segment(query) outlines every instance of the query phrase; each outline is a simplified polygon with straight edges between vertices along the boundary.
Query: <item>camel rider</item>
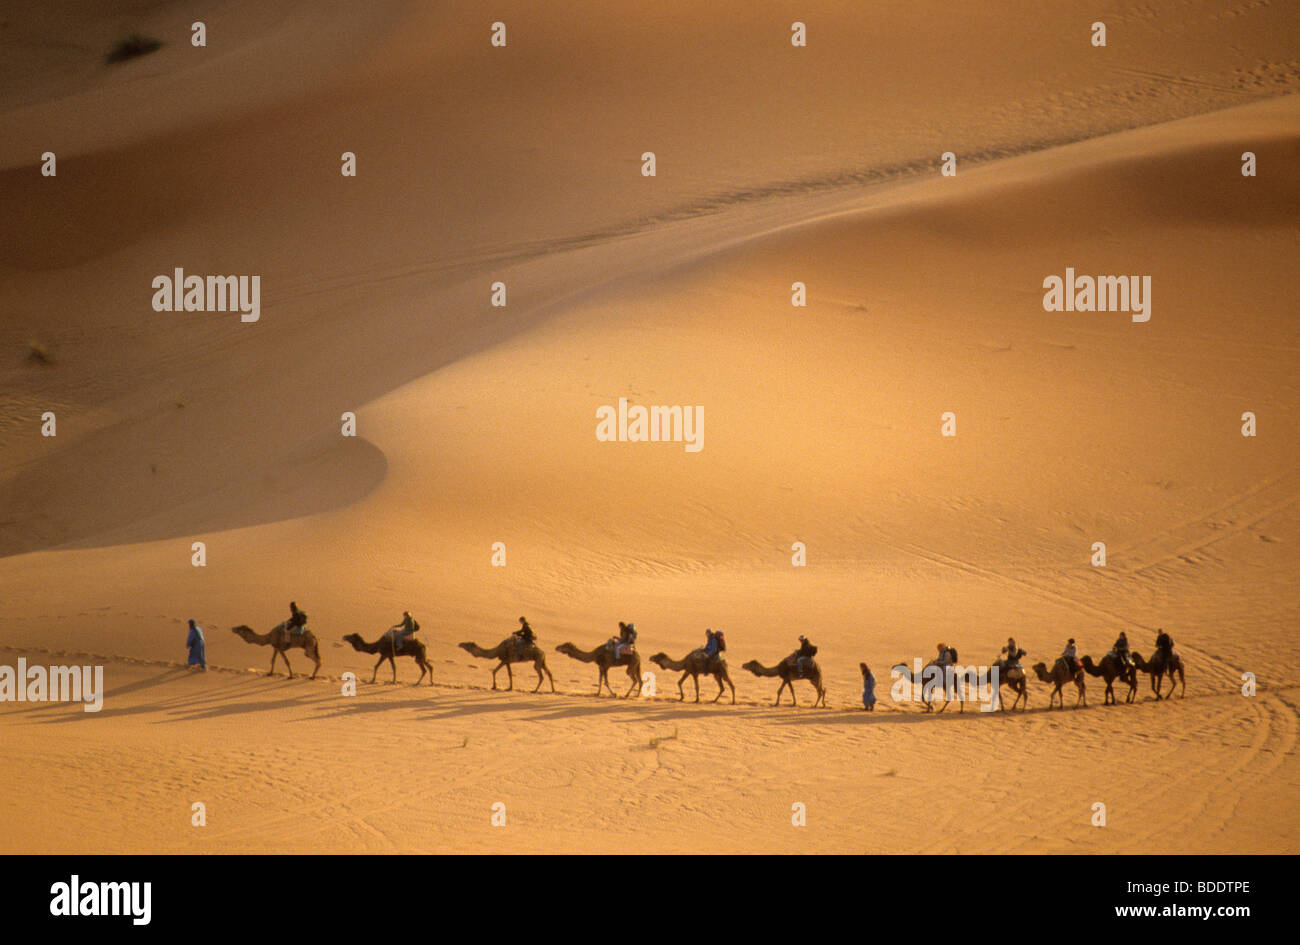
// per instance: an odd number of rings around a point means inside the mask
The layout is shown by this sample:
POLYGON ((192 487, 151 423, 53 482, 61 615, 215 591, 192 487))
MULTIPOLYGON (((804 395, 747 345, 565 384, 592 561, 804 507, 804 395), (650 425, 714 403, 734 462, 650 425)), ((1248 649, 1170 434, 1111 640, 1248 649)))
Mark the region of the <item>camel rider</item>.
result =
POLYGON ((1074 638, 1069 638, 1067 645, 1063 651, 1062 658, 1066 660, 1067 666, 1072 676, 1077 676, 1080 671, 1080 666, 1078 658, 1078 653, 1074 638))
POLYGON ((299 635, 304 632, 307 615, 297 607, 296 602, 290 601, 291 616, 288 625, 291 634, 299 635))
POLYGON ((1018 646, 1014 638, 1009 637, 1006 646, 1002 648, 1001 653, 1006 655, 1005 664, 1007 669, 1020 668, 1020 659, 1028 653, 1018 646))
POLYGON ((530 645, 534 644, 536 640, 536 635, 524 616, 519 617, 520 629, 515 631, 513 635, 516 639, 516 644, 517 650, 521 653, 530 645))
POLYGON ((1123 667, 1127 669, 1133 665, 1130 652, 1129 645, 1125 632, 1121 631, 1111 651, 1114 656, 1119 659, 1123 667))
POLYGON ((801 677, 806 676, 810 666, 810 662, 817 652, 817 647, 810 642, 805 636, 801 635, 799 638, 800 645, 794 654, 797 669, 801 677))
POLYGON ((722 631, 714 631, 710 628, 706 630, 706 644, 704 650, 706 657, 710 660, 721 655, 725 648, 725 639, 722 631))
POLYGON ((614 656, 616 660, 632 651, 636 640, 636 631, 633 623, 624 623, 619 621, 620 632, 618 637, 612 639, 614 656))
POLYGON ((1163 666, 1168 667, 1175 665, 1178 658, 1174 652, 1174 643, 1171 636, 1162 629, 1158 629, 1158 633, 1155 644, 1157 654, 1163 666))
POLYGON ((419 629, 419 625, 412 617, 408 611, 404 611, 402 620, 385 631, 390 637, 395 648, 401 648, 407 639, 419 629))

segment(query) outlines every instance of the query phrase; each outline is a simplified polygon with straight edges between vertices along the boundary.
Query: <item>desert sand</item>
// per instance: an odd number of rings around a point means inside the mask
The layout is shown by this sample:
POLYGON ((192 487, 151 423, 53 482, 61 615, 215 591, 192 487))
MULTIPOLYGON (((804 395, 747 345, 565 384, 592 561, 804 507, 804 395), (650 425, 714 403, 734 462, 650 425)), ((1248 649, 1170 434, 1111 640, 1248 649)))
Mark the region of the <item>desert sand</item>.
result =
POLYGON ((76 3, 0 18, 0 661, 104 665, 105 706, 0 703, 0 738, 12 776, 0 783, 0 850, 7 852, 1300 852, 1300 758, 1296 750, 1300 532, 1295 263, 1300 242, 1300 13, 1282 4, 1162 1, 1081 13, 1073 4, 809 3, 807 48, 790 45, 792 14, 746 3, 566 4, 563 16, 530 3, 186 3, 133 12, 129 3, 76 3), (1185 697, 1103 707, 1101 681, 1088 677, 1088 707, 1047 710, 1048 687, 1031 680, 1028 712, 930 714, 890 699, 889 666, 954 644, 965 662, 991 663, 1008 636, 1049 665, 1070 636, 1098 659, 1122 630, 1148 656, 1158 627, 1170 631, 1188 665, 1185 697), (554 651, 564 640, 592 649, 633 619, 642 657, 702 646, 706 626, 725 630, 738 704, 678 704, 675 674, 655 671, 655 695, 595 698, 596 671, 554 651), (174 270, 261 274, 262 316, 152 310, 150 279, 174 270), (1042 280, 1065 269, 1152 277, 1150 322, 1115 312, 1045 312, 1042 280), (703 445, 599 442, 596 409, 619 401, 703 406, 703 445), (308 613, 324 659, 317 679, 264 676, 272 654, 229 633, 238 623, 269 631, 295 599, 308 613), (514 693, 490 691, 490 665, 457 647, 502 641, 525 614, 539 635, 559 692, 532 695, 532 669, 516 665, 514 693), (829 706, 772 706, 777 684, 740 669, 787 655, 805 633, 819 646, 829 706), (417 690, 413 662, 399 660, 399 685, 340 640, 353 631, 372 639, 411 610, 436 676, 417 690), (131 31, 165 40, 158 52, 106 67, 103 52, 131 31), (208 673, 184 668, 187 618, 207 631, 208 673), (859 661, 874 668, 881 705, 861 711, 859 661), (192 21, 207 22, 208 46, 190 46, 192 21), (508 24, 504 49, 488 42, 494 20, 508 24), (1107 47, 1090 44, 1095 19, 1108 24, 1107 47), (339 174, 343 151, 357 155, 357 177, 339 174), (340 435, 342 413, 355 412, 357 437, 340 435))

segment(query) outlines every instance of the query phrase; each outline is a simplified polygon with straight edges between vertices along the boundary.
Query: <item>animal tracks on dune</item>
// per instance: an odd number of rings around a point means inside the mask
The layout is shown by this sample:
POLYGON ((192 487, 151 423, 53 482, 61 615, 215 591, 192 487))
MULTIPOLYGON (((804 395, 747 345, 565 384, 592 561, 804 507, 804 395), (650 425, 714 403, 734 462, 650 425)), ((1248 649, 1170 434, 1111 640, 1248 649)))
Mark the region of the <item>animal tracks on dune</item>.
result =
POLYGON ((1231 496, 1228 500, 1201 514, 1170 527, 1122 553, 1124 557, 1137 563, 1127 569, 1121 564, 1117 569, 1120 574, 1141 575, 1174 559, 1186 558, 1218 542, 1246 531, 1295 504, 1300 497, 1297 487, 1298 473, 1290 472, 1231 496), (1152 555, 1149 559, 1143 560, 1144 554, 1152 555), (1277 497, 1279 492, 1286 494, 1281 498, 1277 497))

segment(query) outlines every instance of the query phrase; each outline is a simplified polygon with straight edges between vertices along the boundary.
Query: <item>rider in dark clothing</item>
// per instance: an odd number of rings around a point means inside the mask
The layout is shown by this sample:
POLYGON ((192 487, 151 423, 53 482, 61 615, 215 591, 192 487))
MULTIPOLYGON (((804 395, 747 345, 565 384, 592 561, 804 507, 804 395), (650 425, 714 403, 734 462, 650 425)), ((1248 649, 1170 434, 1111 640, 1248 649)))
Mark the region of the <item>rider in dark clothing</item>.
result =
POLYGON ((1014 638, 1008 638, 1007 645, 1002 648, 1001 652, 1006 656, 1005 663, 1008 668, 1012 668, 1018 666, 1020 660, 1023 656, 1027 655, 1025 651, 1017 645, 1014 638))
POLYGON ((291 612, 291 616, 288 622, 289 628, 293 633, 301 633, 305 625, 307 619, 307 615, 297 607, 296 602, 291 601, 290 606, 291 612))
POLYGON ((415 633, 418 628, 418 624, 414 620, 408 611, 404 611, 403 616, 403 620, 397 624, 389 628, 389 632, 394 634, 393 641, 395 645, 401 646, 409 636, 415 633))
POLYGON ((1121 631, 1113 647, 1113 652, 1125 668, 1129 667, 1132 663, 1129 645, 1125 632, 1121 631))
POLYGON ((1163 629, 1158 629, 1158 634, 1155 644, 1157 656, 1153 658, 1153 662, 1157 661, 1165 666, 1169 666, 1174 664, 1176 660, 1173 650, 1174 648, 1174 643, 1170 635, 1166 633, 1163 629))
POLYGON ((520 629, 514 632, 514 635, 519 638, 526 644, 533 644, 536 640, 536 635, 527 621, 522 615, 519 619, 520 629))
POLYGON ((616 659, 633 650, 636 638, 636 631, 633 623, 627 623, 619 622, 619 636, 613 640, 614 646, 614 655, 616 659))
POLYGON ((817 652, 817 647, 813 645, 807 638, 801 635, 799 638, 800 646, 793 655, 795 659, 796 666, 801 676, 808 672, 809 662, 817 652))

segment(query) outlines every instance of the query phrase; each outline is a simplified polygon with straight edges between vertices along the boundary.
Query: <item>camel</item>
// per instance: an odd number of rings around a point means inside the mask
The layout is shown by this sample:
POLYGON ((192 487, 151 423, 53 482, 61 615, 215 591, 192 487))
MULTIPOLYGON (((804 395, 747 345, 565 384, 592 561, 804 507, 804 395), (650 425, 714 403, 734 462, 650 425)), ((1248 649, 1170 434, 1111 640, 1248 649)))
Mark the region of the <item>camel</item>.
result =
POLYGON ((755 660, 744 663, 743 668, 760 677, 780 677, 781 682, 774 705, 779 706, 783 691, 788 685, 792 698, 792 705, 797 705, 793 684, 796 679, 807 679, 814 687, 817 692, 817 698, 813 704, 814 708, 819 704, 825 707, 825 698, 826 692, 819 667, 812 657, 807 658, 808 670, 804 675, 799 673, 795 656, 789 656, 773 667, 767 667, 755 660))
POLYGON ((371 683, 376 681, 378 668, 385 660, 389 661, 393 671, 393 682, 396 683, 396 672, 394 656, 411 656, 422 671, 415 685, 419 685, 427 673, 433 686, 432 668, 427 661, 427 649, 424 643, 409 636, 404 636, 401 642, 394 648, 392 632, 386 632, 373 643, 367 643, 357 632, 343 636, 344 641, 351 644, 355 651, 371 654, 379 653, 379 659, 375 665, 371 683))
POLYGON ((695 703, 700 701, 698 677, 702 675, 712 676, 719 685, 719 692, 713 701, 717 703, 725 691, 724 684, 731 689, 732 702, 734 706, 736 699, 734 687, 728 673, 725 658, 720 655, 711 658, 707 657, 703 647, 689 652, 683 660, 673 660, 661 652, 650 657, 650 662, 657 664, 666 671, 683 672, 678 682, 680 701, 684 701, 684 682, 689 676, 695 685, 695 703))
MULTIPOLYGON (((905 678, 910 682, 914 682, 911 670, 906 662, 900 662, 891 667, 894 674, 905 678)), ((926 686, 922 683, 921 700, 926 712, 934 712, 933 704, 929 697, 933 688, 926 686)), ((926 678, 928 670, 934 667, 942 671, 943 667, 935 661, 932 660, 923 667, 920 675, 922 681, 926 678)), ((940 715, 951 701, 950 697, 945 702, 943 707, 939 710, 940 715)), ((944 691, 946 696, 952 695, 945 686, 944 691)))
MULTIPOLYGON (((1023 708, 1027 709, 1028 700, 1027 695, 1027 682, 1025 674, 1022 668, 1018 666, 1009 669, 1005 660, 999 659, 992 665, 998 669, 999 686, 998 701, 1000 710, 1005 712, 1006 708, 1000 694, 1000 687, 1004 685, 1009 686, 1016 695, 1011 708, 1013 712, 1023 698, 1023 708)), ((978 684, 982 686, 988 683, 982 674, 978 684)))
POLYGON ((603 644, 592 651, 583 651, 571 643, 567 642, 557 646, 556 650, 584 663, 596 662, 599 669, 597 695, 601 694, 603 688, 609 688, 611 696, 616 695, 608 681, 608 672, 611 667, 626 666, 628 676, 633 681, 623 698, 629 698, 634 688, 640 697, 642 685, 640 657, 634 649, 626 652, 616 658, 612 647, 607 644, 603 644))
POLYGON ((551 692, 555 692, 553 678, 547 666, 543 651, 533 642, 522 646, 522 639, 511 635, 493 649, 485 649, 472 642, 463 642, 458 645, 476 658, 495 659, 499 661, 492 671, 492 689, 497 690, 497 674, 501 668, 506 667, 509 685, 507 691, 513 691, 513 676, 510 664, 514 662, 532 662, 538 678, 534 693, 538 691, 543 681, 543 673, 550 682, 551 692))
POLYGON ((1051 674, 1047 672, 1045 663, 1040 662, 1035 664, 1032 668, 1037 677, 1042 681, 1055 687, 1049 698, 1049 710, 1059 695, 1063 709, 1063 695, 1062 688, 1064 684, 1072 680, 1076 686, 1078 694, 1076 701, 1076 709, 1081 704, 1086 706, 1086 692, 1085 673, 1082 668, 1076 673, 1072 674, 1063 657, 1059 657, 1054 665, 1051 674))
POLYGON ((1106 687, 1103 704, 1117 704, 1113 688, 1113 683, 1117 678, 1129 684, 1129 691, 1126 697, 1126 703, 1131 703, 1136 699, 1137 685, 1136 667, 1125 666, 1121 660, 1112 653, 1108 653, 1099 664, 1094 664, 1090 656, 1084 655, 1081 661, 1085 671, 1090 675, 1104 677, 1106 687))
POLYGON ((299 634, 290 633, 289 620, 276 625, 268 634, 259 634, 243 624, 232 628, 232 632, 241 637, 245 642, 258 645, 272 645, 273 651, 270 670, 267 675, 273 675, 277 657, 283 657, 290 679, 295 678, 286 652, 293 648, 303 648, 308 658, 313 660, 315 665, 310 678, 315 678, 321 664, 317 639, 310 630, 304 630, 299 634))
POLYGON ((1161 690, 1164 676, 1168 675, 1171 682, 1171 691, 1169 699, 1173 697, 1174 680, 1175 674, 1181 686, 1180 696, 1185 696, 1185 687, 1184 664, 1180 654, 1175 650, 1173 654, 1173 660, 1166 662, 1159 650, 1154 654, 1150 663, 1146 662, 1138 652, 1131 653, 1134 663, 1139 671, 1150 674, 1151 678, 1151 687, 1158 701, 1162 698, 1161 690))

